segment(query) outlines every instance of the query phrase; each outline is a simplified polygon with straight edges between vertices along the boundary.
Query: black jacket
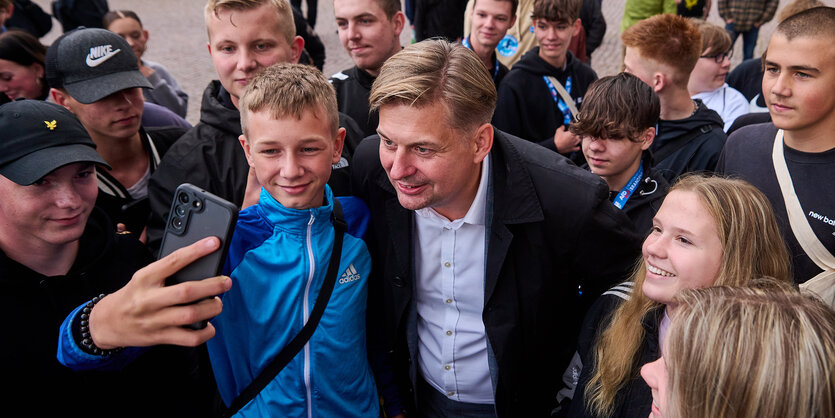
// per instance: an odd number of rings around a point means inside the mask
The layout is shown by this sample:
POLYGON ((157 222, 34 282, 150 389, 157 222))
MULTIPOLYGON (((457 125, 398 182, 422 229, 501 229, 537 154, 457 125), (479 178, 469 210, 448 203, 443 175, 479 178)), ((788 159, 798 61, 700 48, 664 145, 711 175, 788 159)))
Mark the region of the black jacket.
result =
MULTIPOLYGON (((607 200, 608 188, 600 178, 571 164, 567 159, 518 138, 496 131, 491 157, 491 174, 488 187, 486 276, 483 319, 488 340, 496 361, 498 379, 495 400, 499 416, 545 416, 554 408, 559 374, 564 370, 574 349, 582 315, 600 293, 625 277, 639 252, 639 240, 627 228, 628 220, 607 200)), ((410 315, 415 315, 412 229, 414 212, 401 207, 379 159, 379 139, 366 138, 355 153, 354 189, 369 205, 372 221, 368 241, 373 261, 368 301, 370 349, 388 353, 402 400, 407 405, 411 404, 416 372, 415 341, 407 342, 407 331, 410 315)))
MULTIPOLYGON (((127 188, 110 175, 106 168, 98 167, 97 174, 99 193, 95 204, 105 211, 113 222, 126 224, 127 230, 135 234, 140 234, 148 222, 150 214, 150 204, 148 198, 136 199, 129 195, 127 188)), ((170 127, 166 128, 140 128, 139 133, 143 146, 149 157, 150 173, 154 173, 164 155, 173 143, 184 133, 185 129, 177 127, 170 127)))
MULTIPOLYGON (((629 287, 622 284, 606 292, 593 304, 584 320, 578 343, 577 353, 581 363, 573 363, 571 373, 580 378, 572 383, 576 385, 570 405, 568 399, 562 402, 562 412, 554 415, 575 418, 590 418, 595 416, 585 408, 585 392, 587 384, 593 373, 596 339, 610 322, 612 314, 629 295, 629 287)), ((664 314, 664 307, 648 312, 642 321, 645 336, 639 351, 636 370, 616 396, 615 407, 612 418, 644 418, 650 414, 652 395, 649 387, 639 374, 640 366, 658 359, 660 355, 658 336, 659 327, 664 314)))
MULTIPOLYGON (((652 221, 668 191, 670 185, 659 172, 652 168, 652 157, 650 151, 644 151, 642 156, 643 178, 636 189, 621 210, 630 218, 632 230, 642 238, 647 236, 652 225, 652 221)), ((609 200, 614 201, 620 191, 609 191, 609 200)), ((588 163, 582 167, 589 170, 588 163)))
POLYGON ((718 113, 706 107, 699 99, 695 99, 697 108, 694 114, 687 118, 679 120, 659 120, 658 133, 650 149, 655 157, 655 167, 671 184, 682 174, 689 172, 712 172, 716 166, 727 137, 723 130, 724 123, 718 113), (665 156, 672 149, 676 150, 665 156), (679 138, 686 139, 683 143, 679 138))
POLYGON ((607 27, 605 19, 602 13, 601 5, 601 1, 595 0, 583 0, 579 16, 586 33, 586 54, 590 57, 593 52, 600 46, 603 40, 607 27))
POLYGON ((376 78, 365 71, 355 66, 348 69, 332 75, 329 81, 333 86, 336 91, 338 108, 339 112, 346 114, 355 121, 363 133, 363 137, 376 134, 376 130, 379 123, 379 117, 378 112, 369 113, 369 97, 372 84, 376 78))
MULTIPOLYGON (((629 217, 632 222, 633 229, 641 238, 645 238, 648 234, 652 226, 652 220, 660 207, 669 189, 669 184, 659 171, 652 168, 652 158, 649 152, 645 150, 642 163, 644 171, 643 179, 633 194, 627 201, 622 210, 629 217)), ((610 200, 614 200, 614 196, 610 192, 610 200)))
MULTIPOLYGON (((188 182, 229 201, 240 207, 243 201, 249 169, 249 165, 239 141, 241 133, 240 114, 232 103, 228 92, 216 80, 211 82, 204 92, 201 110, 200 122, 187 132, 169 150, 149 182, 149 192, 151 215, 148 225, 148 246, 157 250, 163 234, 174 192, 180 184, 188 182)), ((350 195, 350 153, 352 144, 358 143, 361 135, 356 129, 356 124, 340 113, 340 124, 348 130, 343 151, 343 160, 339 168, 335 168, 328 183, 337 196, 350 195)))
POLYGON ((152 257, 132 235, 116 235, 114 226, 102 211, 94 209, 87 223, 75 262, 67 275, 46 277, 12 260, 0 250, 0 302, 6 322, 4 343, 0 345, 0 354, 3 360, 0 373, 7 382, 2 392, 3 412, 5 416, 120 416, 137 417, 160 416, 206 416, 214 390, 212 381, 202 381, 196 373, 197 358, 193 349, 158 346, 145 353, 132 364, 120 372, 74 372, 60 365, 56 359, 59 325, 72 310, 101 293, 112 293, 129 281, 134 272, 151 261, 152 257))
POLYGON ((564 87, 568 76, 572 78, 571 96, 579 108, 589 85, 597 79, 596 73, 587 65, 577 60, 571 52, 567 52, 565 71, 555 68, 538 56, 539 46, 524 55, 504 78, 498 90, 498 100, 493 120, 496 127, 505 132, 539 144, 556 151, 553 139, 556 129, 563 124, 564 118, 553 98, 549 88, 543 79, 543 75, 555 77, 564 87))

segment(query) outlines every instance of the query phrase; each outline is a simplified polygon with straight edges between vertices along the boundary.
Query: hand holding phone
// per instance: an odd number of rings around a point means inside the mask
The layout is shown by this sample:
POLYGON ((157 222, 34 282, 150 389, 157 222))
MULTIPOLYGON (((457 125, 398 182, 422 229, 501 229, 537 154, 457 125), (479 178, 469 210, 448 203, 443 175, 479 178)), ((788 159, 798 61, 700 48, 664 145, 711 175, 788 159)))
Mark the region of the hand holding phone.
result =
MULTIPOLYGON (((237 218, 238 210, 234 204, 188 183, 183 183, 176 189, 162 241, 158 258, 164 257, 178 249, 210 236, 216 236, 221 242, 220 249, 193 262, 169 277, 166 281, 168 286, 188 281, 194 281, 220 275, 222 271, 237 218)), ((191 325, 195 329, 205 328, 206 320, 201 323, 191 325)))

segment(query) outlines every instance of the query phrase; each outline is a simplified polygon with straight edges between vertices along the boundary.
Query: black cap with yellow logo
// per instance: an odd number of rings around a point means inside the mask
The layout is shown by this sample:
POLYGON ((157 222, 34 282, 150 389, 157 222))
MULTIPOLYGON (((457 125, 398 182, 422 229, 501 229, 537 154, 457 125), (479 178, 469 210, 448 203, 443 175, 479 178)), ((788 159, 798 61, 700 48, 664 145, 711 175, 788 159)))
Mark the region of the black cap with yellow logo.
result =
POLYGON ((111 168, 95 150, 96 146, 81 123, 70 111, 56 104, 37 100, 21 100, 0 105, 0 174, 19 185, 30 185, 56 169, 69 164, 80 162, 89 162, 111 168))

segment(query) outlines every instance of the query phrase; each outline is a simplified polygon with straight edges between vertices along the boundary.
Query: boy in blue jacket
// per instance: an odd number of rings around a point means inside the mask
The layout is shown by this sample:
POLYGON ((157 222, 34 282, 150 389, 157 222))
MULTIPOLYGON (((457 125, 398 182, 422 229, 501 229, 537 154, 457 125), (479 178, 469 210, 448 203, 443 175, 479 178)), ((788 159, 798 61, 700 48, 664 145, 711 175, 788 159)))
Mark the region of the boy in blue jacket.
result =
MULTIPOLYGON (((308 321, 326 277, 335 241, 335 232, 332 214, 336 201, 327 183, 333 165, 340 161, 345 129, 339 128, 335 92, 321 73, 297 64, 279 64, 266 69, 251 81, 239 103, 243 132, 240 141, 253 172, 247 187, 248 191, 260 189, 260 194, 246 193, 257 202, 241 212, 230 246, 224 274, 230 276, 236 285, 222 296, 224 311, 211 322, 216 334, 207 344, 211 363, 221 398, 227 408, 299 332, 308 321)), ((338 198, 347 225, 332 293, 315 331, 303 347, 270 382, 237 412, 236 416, 355 416, 359 417, 380 416, 376 388, 366 353, 366 315, 367 279, 371 269, 370 254, 363 239, 368 223, 368 208, 357 197, 338 198)), ((67 366, 87 369, 96 358, 78 359, 71 355, 75 344, 72 340, 59 349, 67 366)), ((118 340, 108 340, 108 346, 121 345, 118 340)))
MULTIPOLYGON (((308 320, 328 270, 335 234, 332 219, 334 197, 327 183, 332 165, 340 161, 345 129, 339 128, 335 92, 321 73, 297 64, 279 64, 268 68, 251 81, 239 104, 243 130, 240 141, 261 188, 258 203, 242 211, 231 243, 225 272, 237 284, 221 298, 226 310, 212 322, 218 333, 208 343, 211 362, 221 396, 227 406, 299 332, 308 320)), ((368 277, 371 267, 370 254, 363 239, 368 222, 368 209, 358 197, 339 198, 347 225, 336 282, 325 311, 312 337, 292 360, 253 400, 239 411, 241 416, 379 416, 376 389, 366 355, 365 316, 368 277)))

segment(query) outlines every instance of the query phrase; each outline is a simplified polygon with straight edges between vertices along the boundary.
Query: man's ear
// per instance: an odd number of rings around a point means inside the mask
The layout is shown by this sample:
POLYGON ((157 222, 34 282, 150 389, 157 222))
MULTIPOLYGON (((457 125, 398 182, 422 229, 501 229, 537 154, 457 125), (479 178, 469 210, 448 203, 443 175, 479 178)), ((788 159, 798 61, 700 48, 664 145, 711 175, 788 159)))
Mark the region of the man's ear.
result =
POLYGON ((253 161, 252 158, 250 146, 244 134, 241 134, 238 139, 245 153, 246 157, 247 160, 250 167, 254 167, 253 161))
POLYGON ((476 131, 473 147, 474 147, 474 163, 479 163, 488 155, 492 148, 494 136, 494 131, 493 126, 489 123, 485 123, 478 127, 476 131))
POLYGON ((332 158, 332 164, 335 164, 339 162, 341 158, 342 152, 346 135, 346 131, 345 128, 340 127, 337 132, 336 136, 334 140, 334 148, 332 158))

